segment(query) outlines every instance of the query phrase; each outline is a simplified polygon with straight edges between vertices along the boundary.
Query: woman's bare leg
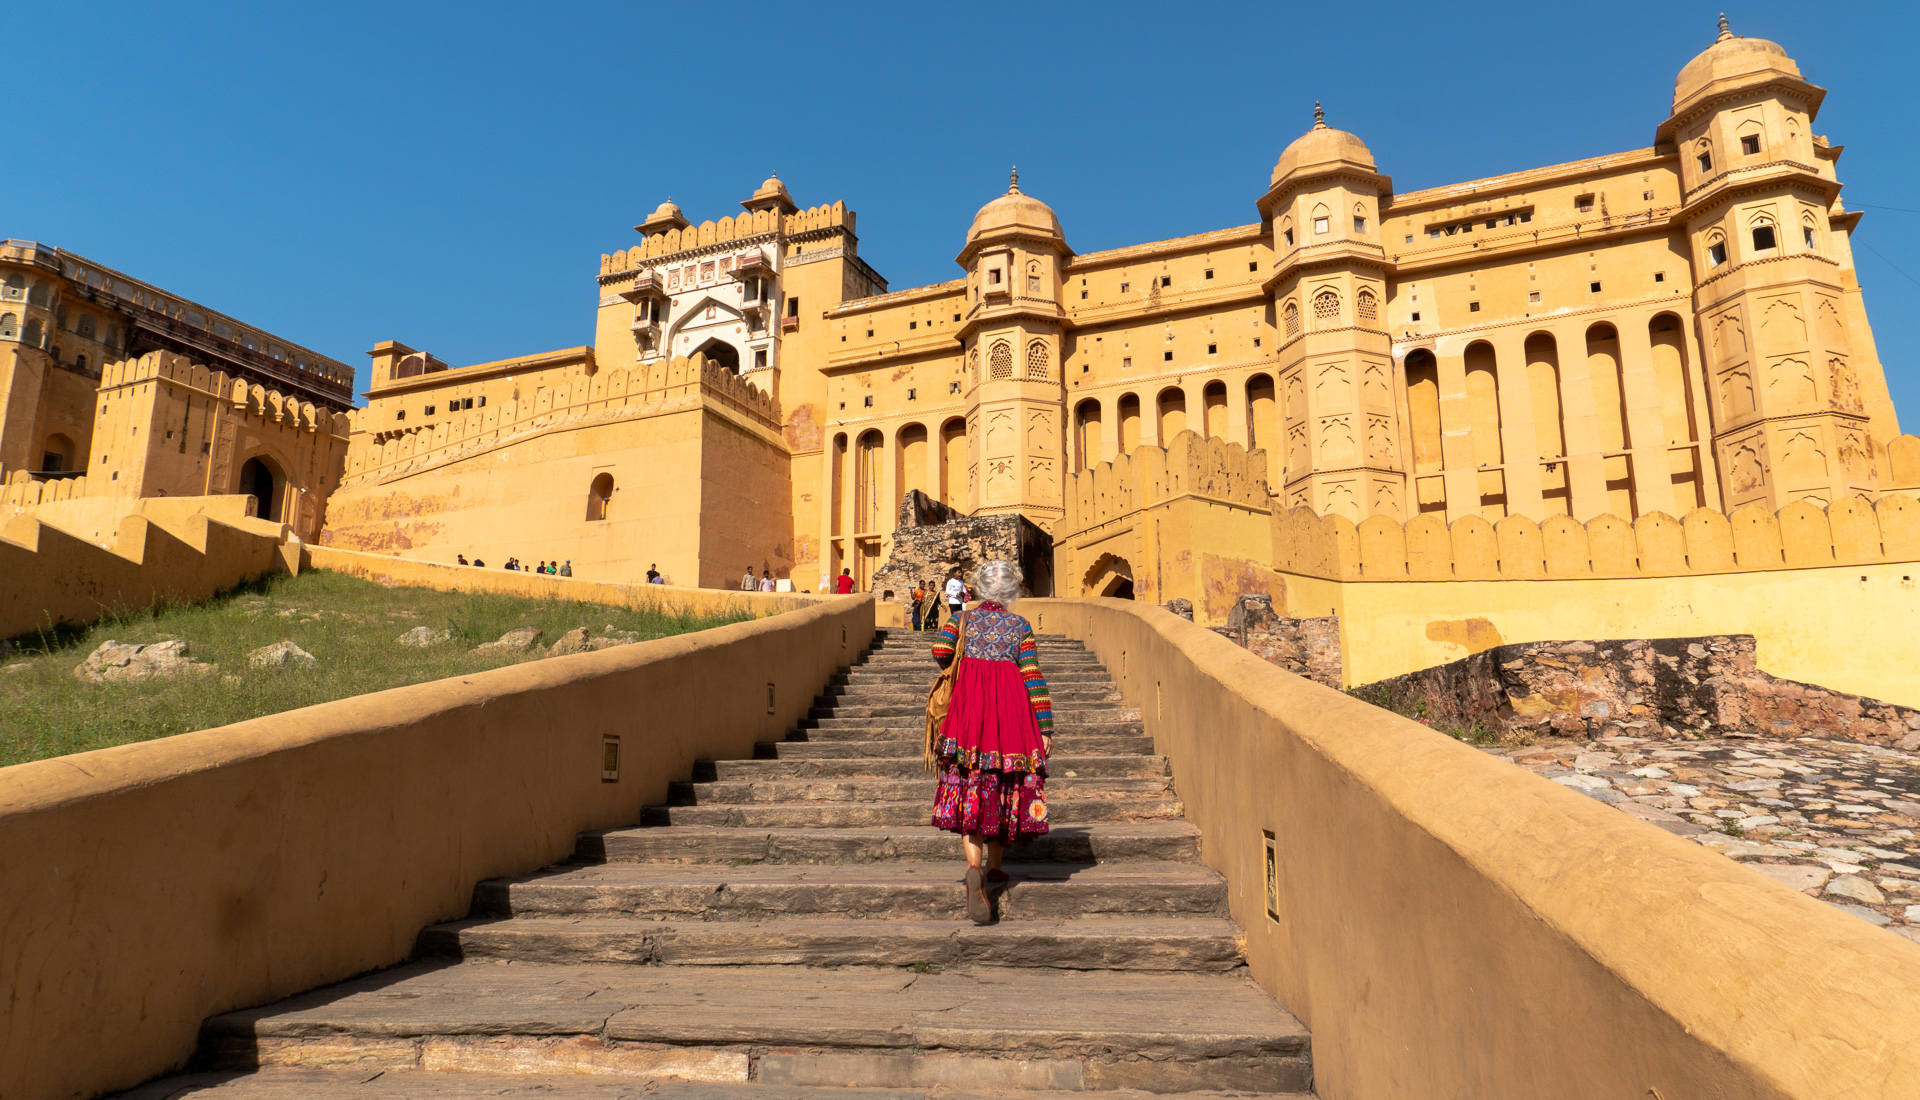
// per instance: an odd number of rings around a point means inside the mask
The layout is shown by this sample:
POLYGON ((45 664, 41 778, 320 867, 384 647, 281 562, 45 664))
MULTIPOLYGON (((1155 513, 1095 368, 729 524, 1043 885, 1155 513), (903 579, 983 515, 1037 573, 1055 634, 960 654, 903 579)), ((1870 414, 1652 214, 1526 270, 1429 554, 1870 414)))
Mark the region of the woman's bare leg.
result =
POLYGON ((997 840, 986 841, 986 866, 991 870, 1000 870, 1004 848, 1004 843, 997 840))
POLYGON ((983 867, 987 853, 987 845, 982 836, 974 834, 963 834, 963 843, 966 861, 969 869, 979 869, 983 867))

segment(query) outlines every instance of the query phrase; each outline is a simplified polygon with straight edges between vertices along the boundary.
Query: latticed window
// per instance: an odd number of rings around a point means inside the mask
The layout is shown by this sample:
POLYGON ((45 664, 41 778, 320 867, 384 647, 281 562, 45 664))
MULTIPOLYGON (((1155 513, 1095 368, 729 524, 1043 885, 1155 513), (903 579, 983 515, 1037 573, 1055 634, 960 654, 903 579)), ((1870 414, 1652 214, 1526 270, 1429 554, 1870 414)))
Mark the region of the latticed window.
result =
POLYGON ((1321 292, 1313 298, 1313 308, 1317 327, 1325 327, 1339 319, 1340 305, 1337 293, 1329 289, 1321 292))
POLYGON ((1375 297, 1370 291, 1362 290, 1356 296, 1356 311, 1358 320, 1365 322, 1375 322, 1378 318, 1376 301, 1375 297))
POLYGON ((1012 377, 1012 357, 1010 345, 1004 340, 995 343, 992 347, 989 360, 990 379, 1007 379, 1012 377))
POLYGON ((1294 302, 1288 301, 1285 306, 1284 315, 1286 337, 1291 338, 1299 336, 1300 326, 1299 310, 1294 302))
POLYGON ((1049 377, 1049 357, 1047 347, 1043 341, 1035 340, 1029 344, 1027 351, 1027 376, 1031 379, 1045 379, 1049 377))

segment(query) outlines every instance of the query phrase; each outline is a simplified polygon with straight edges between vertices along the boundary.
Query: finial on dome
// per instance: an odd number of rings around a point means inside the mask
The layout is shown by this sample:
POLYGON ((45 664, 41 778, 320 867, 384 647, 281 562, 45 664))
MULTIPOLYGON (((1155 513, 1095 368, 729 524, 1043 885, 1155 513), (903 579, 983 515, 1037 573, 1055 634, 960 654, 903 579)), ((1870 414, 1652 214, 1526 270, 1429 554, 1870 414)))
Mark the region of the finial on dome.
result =
POLYGON ((1327 129, 1324 117, 1324 113, 1320 101, 1316 100, 1314 108, 1314 117, 1315 121, 1313 129, 1327 129))
POLYGON ((1016 165, 1012 167, 1010 174, 1010 183, 1007 194, 1021 194, 1018 184, 1019 177, 1016 165))
POLYGON ((1732 37, 1728 20, 1726 15, 1723 11, 1719 16, 1718 27, 1718 35, 1715 42, 1724 41, 1732 37))

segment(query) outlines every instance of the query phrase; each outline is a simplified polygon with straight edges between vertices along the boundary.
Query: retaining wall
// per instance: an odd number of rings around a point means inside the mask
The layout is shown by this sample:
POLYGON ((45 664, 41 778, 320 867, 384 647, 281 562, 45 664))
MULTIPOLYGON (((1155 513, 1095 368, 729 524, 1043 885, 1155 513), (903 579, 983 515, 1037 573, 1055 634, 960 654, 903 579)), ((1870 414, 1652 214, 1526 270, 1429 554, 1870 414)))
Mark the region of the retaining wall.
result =
POLYGON ((1107 666, 1171 763, 1189 819, 1202 828, 1204 860, 1227 876, 1253 976, 1312 1029, 1317 1094, 1327 1100, 1563 1097, 1887 1097, 1909 1094, 1920 1075, 1920 948, 1708 851, 1410 721, 1277 669, 1218 635, 1161 609, 1118 600, 1024 600, 1016 607, 1043 630, 1083 639, 1107 666), (1275 892, 1268 915, 1264 834, 1273 836, 1275 892))
POLYGON ((0 1097, 82 1097, 129 1086, 184 1065, 206 1016, 273 1000, 406 959, 422 926, 464 915, 480 879, 529 872, 569 855, 579 830, 632 824, 702 757, 750 757, 755 740, 775 739, 805 714, 821 684, 868 645, 874 628, 872 599, 856 595, 825 601, 773 618, 385 691, 209 730, 0 769, 0 967, 11 993, 0 1005, 0 1097), (605 735, 621 738, 618 780, 602 780, 605 735))

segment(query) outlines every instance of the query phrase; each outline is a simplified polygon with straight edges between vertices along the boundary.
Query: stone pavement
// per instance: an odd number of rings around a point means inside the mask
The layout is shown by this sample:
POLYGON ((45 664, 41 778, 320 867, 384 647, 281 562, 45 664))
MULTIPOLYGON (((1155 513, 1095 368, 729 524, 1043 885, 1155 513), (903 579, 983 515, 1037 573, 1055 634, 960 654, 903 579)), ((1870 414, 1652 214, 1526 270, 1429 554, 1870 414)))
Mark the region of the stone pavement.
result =
POLYGON ((1594 741, 1553 739, 1520 748, 1492 747, 1486 751, 1675 833, 1689 837, 1791 887, 1920 943, 1920 752, 1812 738, 1777 740, 1744 737, 1680 740, 1615 737, 1594 741))
POLYGON ((637 826, 581 835, 573 861, 530 875, 478 884, 469 918, 423 930, 412 962, 277 1003, 208 1019, 202 1031, 198 1076, 160 1080, 129 1094, 145 1100, 198 1096, 253 1100, 300 1096, 669 1096, 682 1100, 916 1100, 1063 1092, 1304 1094, 1312 1085, 1307 1032, 1246 975, 1222 877, 1198 862, 1198 831, 1184 820, 1169 768, 1098 662, 1078 643, 1045 637, 1040 648, 1059 722, 1049 799, 1053 832, 1011 853, 992 926, 965 920, 959 840, 928 827, 934 782, 921 767, 921 710, 933 674, 928 635, 894 631, 830 684, 800 728, 743 761, 705 761, 637 826))

